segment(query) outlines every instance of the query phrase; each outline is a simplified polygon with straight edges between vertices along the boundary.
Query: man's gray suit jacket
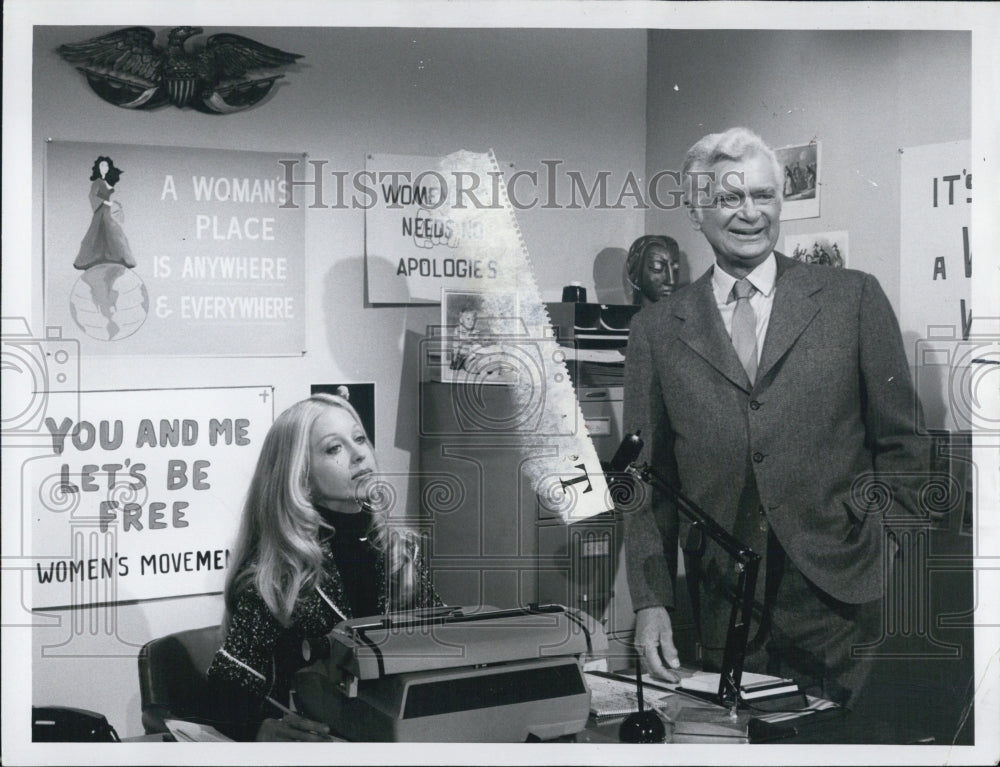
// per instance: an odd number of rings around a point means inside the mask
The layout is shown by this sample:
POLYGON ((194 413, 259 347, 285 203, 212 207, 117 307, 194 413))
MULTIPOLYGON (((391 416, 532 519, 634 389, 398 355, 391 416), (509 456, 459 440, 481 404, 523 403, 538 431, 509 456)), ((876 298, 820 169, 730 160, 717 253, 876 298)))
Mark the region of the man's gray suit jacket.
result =
MULTIPOLYGON (((752 387, 735 353, 714 299, 710 270, 697 281, 638 313, 632 320, 625 372, 624 429, 641 430, 645 443, 640 462, 647 461, 730 531, 751 471, 761 505, 778 540, 799 570, 823 591, 845 603, 862 603, 881 597, 883 586, 883 519, 896 514, 921 514, 917 499, 926 477, 930 446, 916 428, 921 419, 897 320, 875 277, 856 271, 806 265, 777 254, 776 291, 756 381, 752 387)), ((629 584, 634 608, 673 606, 678 537, 684 542, 692 531, 671 504, 648 498, 625 517, 629 584)))

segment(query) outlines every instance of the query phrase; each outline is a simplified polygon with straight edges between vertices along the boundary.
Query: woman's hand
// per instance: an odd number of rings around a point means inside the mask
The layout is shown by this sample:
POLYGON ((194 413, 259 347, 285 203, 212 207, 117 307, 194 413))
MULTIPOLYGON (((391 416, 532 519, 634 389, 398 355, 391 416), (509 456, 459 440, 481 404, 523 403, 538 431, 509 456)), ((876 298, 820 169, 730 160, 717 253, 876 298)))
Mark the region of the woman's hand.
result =
POLYGON ((256 738, 257 741, 288 741, 327 742, 341 740, 329 734, 328 725, 305 718, 295 714, 290 713, 285 715, 280 719, 265 719, 258 730, 256 738))

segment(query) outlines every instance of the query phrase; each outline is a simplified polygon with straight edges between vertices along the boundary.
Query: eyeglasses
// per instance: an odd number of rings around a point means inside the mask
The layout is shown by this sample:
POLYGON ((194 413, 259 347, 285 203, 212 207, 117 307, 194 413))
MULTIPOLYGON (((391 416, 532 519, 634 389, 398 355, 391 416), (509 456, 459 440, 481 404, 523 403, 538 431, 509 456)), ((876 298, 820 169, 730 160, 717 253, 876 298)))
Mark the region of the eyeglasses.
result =
MULTIPOLYGON (((724 191, 716 194, 710 201, 708 207, 719 207, 729 209, 737 209, 742 207, 746 200, 746 194, 741 191, 724 191)), ((756 207, 765 207, 775 205, 778 201, 777 193, 773 190, 759 190, 751 193, 750 197, 756 207)))

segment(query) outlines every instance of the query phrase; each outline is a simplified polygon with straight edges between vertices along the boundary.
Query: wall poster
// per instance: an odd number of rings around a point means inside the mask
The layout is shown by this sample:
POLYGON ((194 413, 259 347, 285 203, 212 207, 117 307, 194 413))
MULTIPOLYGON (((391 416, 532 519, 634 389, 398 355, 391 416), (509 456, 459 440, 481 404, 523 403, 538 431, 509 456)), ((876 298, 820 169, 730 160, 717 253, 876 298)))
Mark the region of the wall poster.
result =
POLYGON ((479 282, 502 281, 502 264, 489 257, 487 248, 478 248, 481 257, 462 256, 457 251, 477 242, 485 247, 490 240, 482 219, 449 215, 449 208, 471 209, 496 196, 502 170, 483 176, 459 170, 445 170, 444 158, 380 154, 367 156, 365 188, 366 200, 366 270, 369 301, 374 304, 404 304, 439 303, 442 288, 462 289, 479 282))
POLYGON ((79 414, 47 418, 43 428, 49 442, 46 454, 25 461, 23 469, 22 517, 30 521, 30 572, 32 609, 107 604, 221 591, 242 508, 263 439, 273 420, 273 393, 270 387, 209 388, 80 392, 79 414))
POLYGON ((900 323, 915 369, 917 387, 930 428, 971 429, 979 418, 970 386, 975 375, 973 359, 990 356, 975 339, 971 301, 972 258, 970 240, 972 185, 970 142, 959 141, 900 149, 900 323))
POLYGON ((263 356, 301 354, 304 349, 304 206, 284 206, 287 190, 280 159, 301 159, 302 155, 207 149, 50 141, 47 146, 44 188, 44 297, 46 326, 61 327, 63 337, 79 339, 82 354, 263 356))

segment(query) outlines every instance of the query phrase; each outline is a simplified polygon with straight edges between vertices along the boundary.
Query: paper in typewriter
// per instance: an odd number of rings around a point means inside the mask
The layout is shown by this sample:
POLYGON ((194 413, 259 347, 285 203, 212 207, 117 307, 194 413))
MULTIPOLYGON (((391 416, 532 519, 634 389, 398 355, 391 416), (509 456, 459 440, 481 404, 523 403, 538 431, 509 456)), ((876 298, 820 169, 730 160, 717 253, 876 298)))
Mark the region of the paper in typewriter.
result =
MULTIPOLYGON (((444 179, 466 179, 465 190, 475 184, 475 196, 459 193, 458 184, 450 184, 446 201, 435 213, 453 221, 457 232, 476 232, 477 237, 458 237, 456 257, 495 265, 495 269, 485 270, 481 276, 468 278, 468 288, 482 293, 480 316, 516 319, 504 325, 510 332, 489 340, 489 363, 510 377, 510 429, 500 429, 506 442, 515 438, 522 450, 521 472, 537 495, 544 510, 569 522, 584 519, 613 508, 606 481, 576 398, 565 360, 565 352, 555 341, 550 321, 534 278, 532 266, 494 154, 461 151, 443 158, 438 168, 444 179)), ((465 385, 474 389, 464 396, 474 408, 476 377, 471 372, 465 385)))

